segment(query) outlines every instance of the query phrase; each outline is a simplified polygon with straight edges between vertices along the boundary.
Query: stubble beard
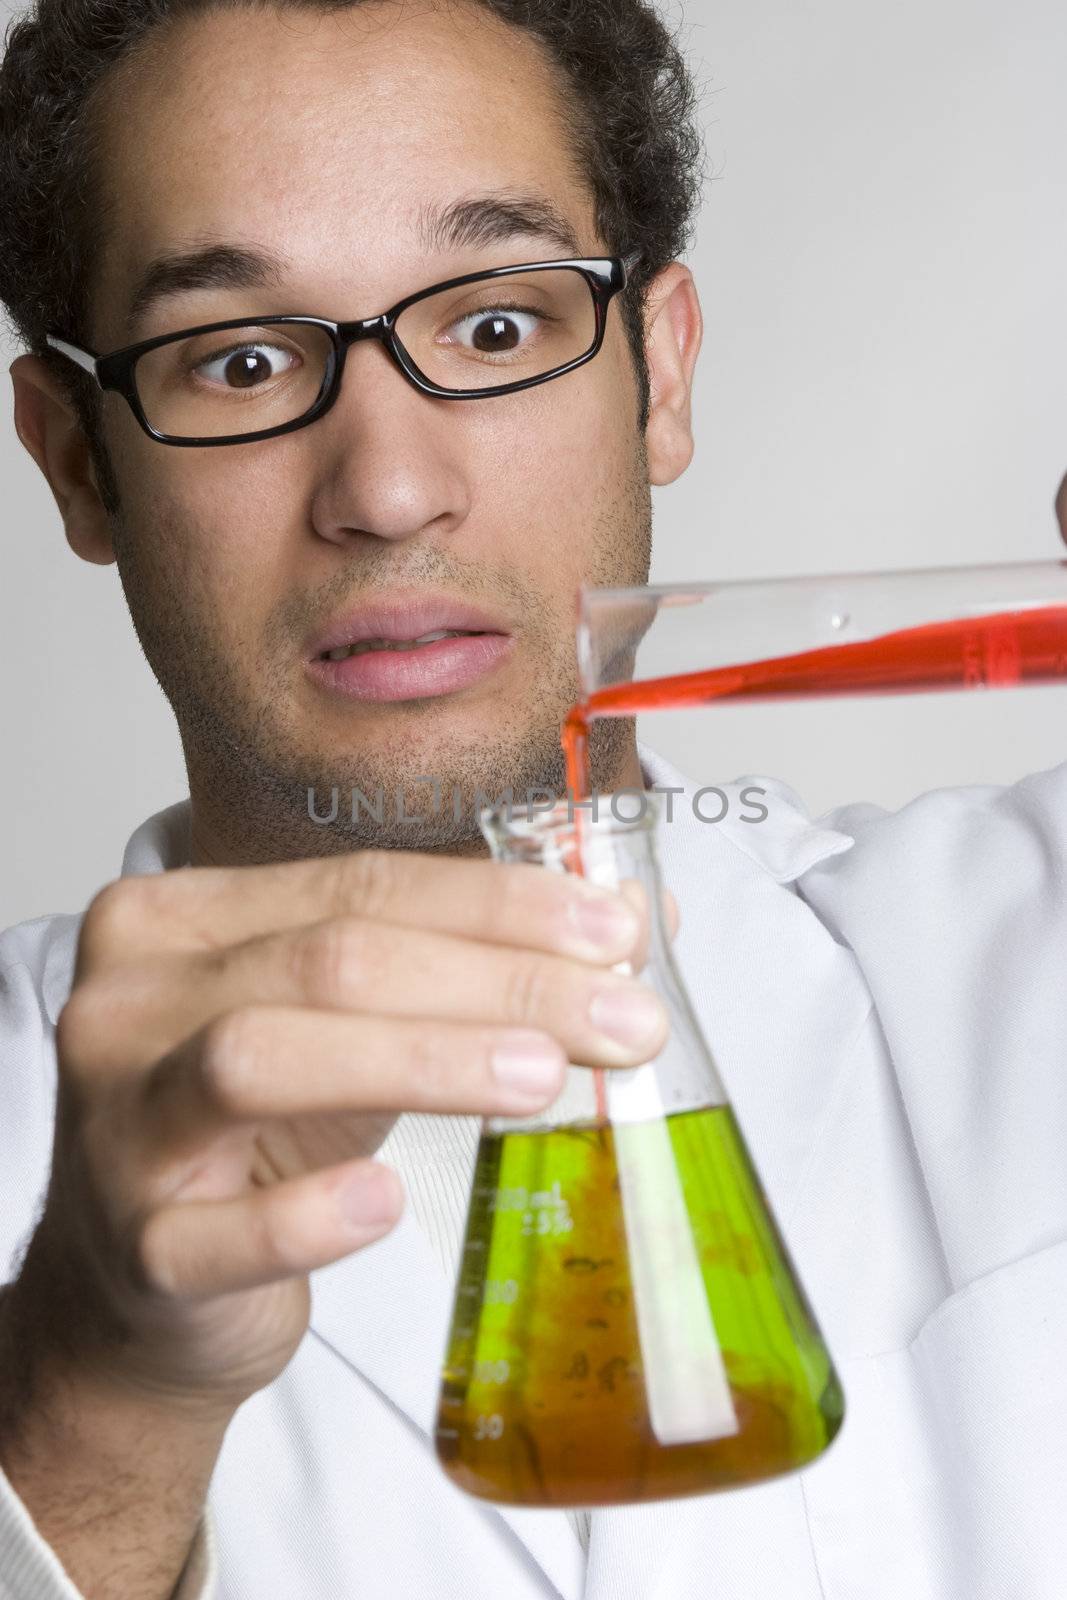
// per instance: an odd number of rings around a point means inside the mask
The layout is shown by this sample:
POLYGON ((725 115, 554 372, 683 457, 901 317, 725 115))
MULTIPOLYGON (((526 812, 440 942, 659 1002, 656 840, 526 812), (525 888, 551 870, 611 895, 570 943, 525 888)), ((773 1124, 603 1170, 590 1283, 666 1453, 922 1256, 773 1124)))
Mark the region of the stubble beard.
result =
MULTIPOLYGON (((197 606, 195 571, 172 558, 175 551, 191 552, 211 536, 165 505, 155 507, 152 528, 131 528, 120 505, 112 514, 115 552, 124 593, 143 652, 176 717, 189 776, 195 835, 212 840, 212 857, 237 865, 339 854, 358 848, 402 849, 480 856, 487 850, 477 822, 477 807, 510 793, 516 806, 567 793, 560 725, 578 696, 572 597, 555 613, 519 576, 502 564, 488 577, 483 566, 473 569, 437 546, 399 550, 386 543, 336 573, 326 585, 283 602, 268 624, 264 671, 253 683, 240 675, 240 658, 227 656, 207 604, 197 606), (434 699, 381 707, 375 716, 390 729, 373 750, 325 751, 300 745, 292 684, 299 641, 316 621, 355 596, 402 584, 410 589, 441 587, 492 608, 494 600, 519 621, 523 650, 538 666, 521 705, 502 706, 498 730, 475 745, 434 729, 447 715, 434 699)), ((651 553, 651 502, 643 443, 640 439, 627 484, 595 520, 584 581, 598 585, 646 583, 651 553)), ((634 741, 631 719, 604 719, 593 724, 589 744, 591 784, 603 792, 615 787, 634 741)))

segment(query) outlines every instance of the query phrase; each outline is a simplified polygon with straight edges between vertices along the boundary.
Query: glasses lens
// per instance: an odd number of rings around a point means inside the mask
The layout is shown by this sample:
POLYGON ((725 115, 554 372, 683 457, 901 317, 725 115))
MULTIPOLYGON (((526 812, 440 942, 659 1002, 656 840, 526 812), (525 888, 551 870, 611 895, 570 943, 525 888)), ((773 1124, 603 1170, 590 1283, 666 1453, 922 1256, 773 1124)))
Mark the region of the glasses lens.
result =
POLYGON ((195 439, 245 435, 282 426, 304 415, 315 404, 328 378, 333 348, 329 334, 314 325, 288 323, 254 324, 182 338, 160 346, 139 357, 133 374, 142 409, 153 429, 172 438, 195 439))
POLYGON ((543 376, 586 355, 596 343, 596 306, 591 285, 580 271, 568 268, 553 268, 516 273, 447 289, 420 300, 402 312, 396 323, 396 335, 421 375, 437 386, 460 394, 543 376))

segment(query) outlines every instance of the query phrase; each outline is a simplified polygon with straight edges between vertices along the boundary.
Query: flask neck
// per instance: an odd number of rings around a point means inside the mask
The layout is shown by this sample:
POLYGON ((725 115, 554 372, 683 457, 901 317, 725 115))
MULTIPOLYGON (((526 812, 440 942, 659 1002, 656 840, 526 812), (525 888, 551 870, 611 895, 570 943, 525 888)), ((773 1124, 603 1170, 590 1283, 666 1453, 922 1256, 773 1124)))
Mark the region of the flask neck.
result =
POLYGON ((637 793, 628 790, 616 796, 600 796, 595 813, 566 801, 535 815, 499 808, 482 816, 482 828, 497 862, 535 864, 557 872, 574 872, 597 886, 621 893, 644 914, 647 932, 639 957, 616 965, 613 971, 638 978, 657 992, 666 1006, 671 1028, 665 1046, 652 1061, 634 1068, 571 1072, 561 1098, 527 1125, 534 1126, 572 1122, 634 1122, 725 1103, 726 1093, 675 964, 663 916, 663 889, 656 845, 657 796, 646 794, 639 810, 637 793))
POLYGON ((647 903, 650 922, 661 935, 661 877, 654 839, 659 805, 656 796, 638 791, 623 791, 616 795, 600 795, 590 802, 559 801, 551 810, 501 807, 482 813, 481 827, 495 861, 522 862, 582 876, 599 887, 621 891, 626 884, 639 884, 647 903))

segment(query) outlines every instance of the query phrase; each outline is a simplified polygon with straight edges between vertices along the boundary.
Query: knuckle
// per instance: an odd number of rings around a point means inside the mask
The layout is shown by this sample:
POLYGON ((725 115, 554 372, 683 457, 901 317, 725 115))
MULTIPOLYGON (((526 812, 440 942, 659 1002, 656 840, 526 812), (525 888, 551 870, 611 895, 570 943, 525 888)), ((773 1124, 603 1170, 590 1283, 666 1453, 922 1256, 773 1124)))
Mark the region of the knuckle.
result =
POLYGON ((353 857, 349 856, 354 877, 350 878, 346 904, 338 909, 352 910, 352 889, 363 917, 382 917, 397 893, 400 873, 394 858, 395 851, 383 850, 361 850, 353 857))
POLYGON ((260 1202, 252 1208, 249 1218, 249 1246, 258 1264, 273 1276, 281 1277, 300 1271, 303 1265, 299 1228, 295 1224, 288 1207, 277 1193, 266 1192, 260 1198, 260 1202))
POLYGON ((539 914, 543 916, 556 894, 562 898, 566 886, 561 882, 557 888, 557 874, 530 872, 524 868, 515 871, 515 863, 493 862, 495 875, 486 898, 488 918, 492 926, 507 929, 527 927, 539 914))
POLYGON ((168 1238, 164 1219, 155 1212, 142 1219, 130 1236, 128 1255, 131 1275, 137 1288, 154 1296, 169 1299, 176 1298, 181 1291, 180 1278, 168 1238))
POLYGON ((212 1020, 205 1028, 198 1063, 201 1086, 211 1104, 222 1112, 237 1115, 250 1108, 252 1090, 260 1075, 263 1045, 263 1036, 258 1009, 248 1006, 227 1012, 212 1020))
POLYGON ((81 926, 78 943, 79 966, 96 963, 104 959, 112 952, 125 946, 130 939, 140 903, 140 887, 138 879, 120 879, 107 884, 94 895, 85 912, 81 926))
POLYGON ((147 929, 157 933, 169 927, 168 919, 184 902, 195 880, 199 883, 201 874, 217 873, 217 869, 191 868, 117 879, 103 886, 93 897, 86 909, 79 932, 77 959, 77 971, 107 962, 128 951, 138 955, 143 953, 147 929))
POLYGON ((533 1027, 542 1025, 548 1014, 551 987, 548 966, 543 960, 532 957, 521 957, 511 962, 505 987, 506 1014, 509 1021, 533 1027))
POLYGON ((74 988, 60 1011, 56 1023, 56 1043, 58 1070, 62 1078, 76 1079, 89 1070, 96 1054, 105 1015, 95 990, 86 982, 74 988))
POLYGON ((339 917, 316 926, 308 939, 301 958, 303 970, 300 975, 301 987, 314 1002, 327 1005, 344 1006, 373 990, 382 969, 380 935, 372 937, 372 931, 362 919, 354 917, 339 917))
POLYGON ((410 1041, 407 1059, 407 1086, 420 1105, 438 1106, 456 1086, 456 1063, 448 1042, 440 1029, 430 1026, 416 1031, 410 1041))

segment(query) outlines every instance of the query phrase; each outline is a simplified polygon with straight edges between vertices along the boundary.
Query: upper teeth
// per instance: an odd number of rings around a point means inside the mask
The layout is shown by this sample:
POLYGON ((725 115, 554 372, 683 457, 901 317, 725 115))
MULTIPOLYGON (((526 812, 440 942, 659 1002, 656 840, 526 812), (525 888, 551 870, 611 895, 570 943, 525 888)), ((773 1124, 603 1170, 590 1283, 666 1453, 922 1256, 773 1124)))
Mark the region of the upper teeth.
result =
POLYGON ((408 641, 376 639, 364 640, 354 644, 341 646, 326 653, 326 658, 332 661, 337 661, 356 654, 380 650, 410 650, 419 645, 450 637, 467 636, 475 630, 441 629, 408 641))

